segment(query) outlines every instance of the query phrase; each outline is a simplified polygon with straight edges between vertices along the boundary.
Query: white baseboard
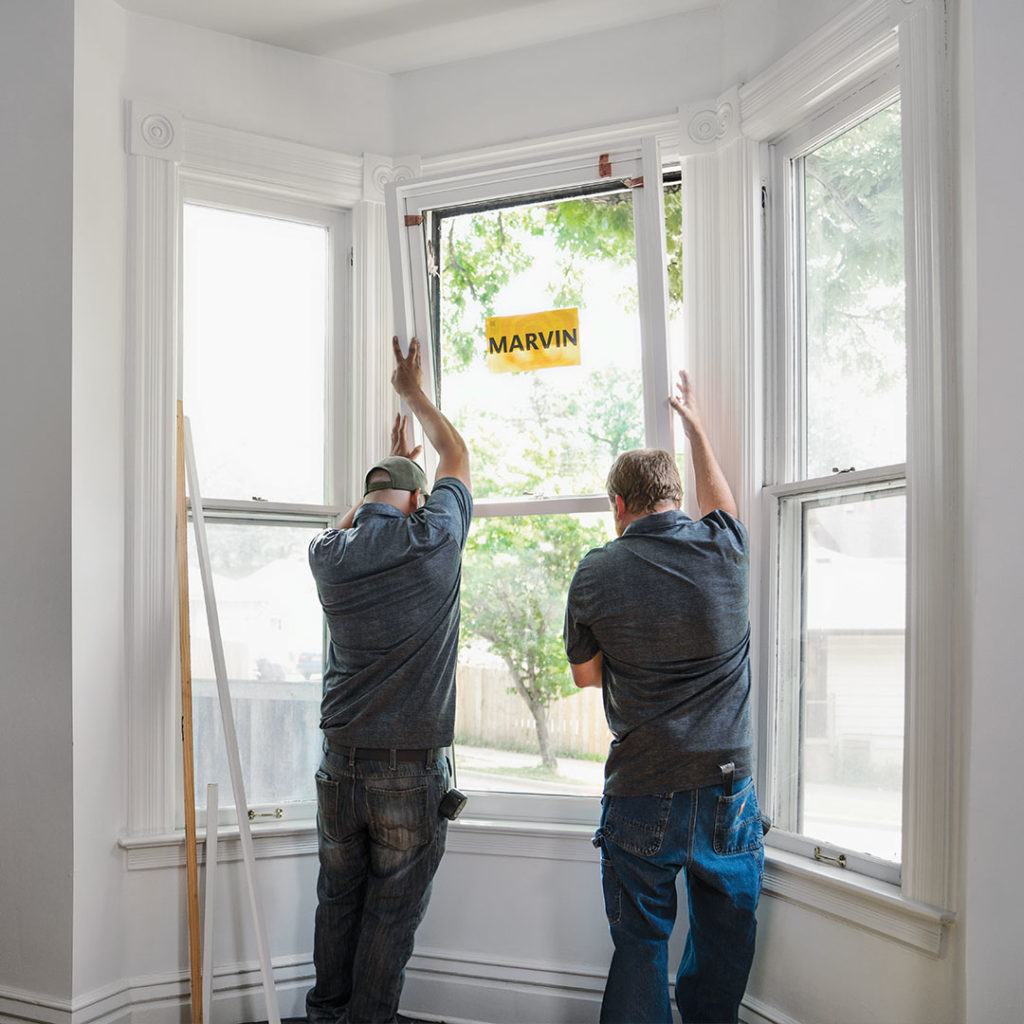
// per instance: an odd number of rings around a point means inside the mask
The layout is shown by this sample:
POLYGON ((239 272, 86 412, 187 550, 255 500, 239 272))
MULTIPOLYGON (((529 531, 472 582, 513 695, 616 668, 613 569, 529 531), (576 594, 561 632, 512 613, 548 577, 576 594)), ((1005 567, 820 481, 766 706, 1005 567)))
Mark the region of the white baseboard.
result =
POLYGON ((0 1024, 20 1024, 27 1021, 42 1024, 70 1024, 71 1016, 71 1006, 69 1002, 42 995, 8 987, 0 987, 0 1024))
POLYGON ((767 1004, 748 995, 744 998, 740 1012, 740 1024, 802 1024, 798 1020, 767 1004))
MULTIPOLYGON (((189 976, 186 971, 128 979, 94 991, 67 1003, 12 989, 0 989, 0 1024, 164 1024, 190 1024, 189 976)), ((258 1021, 267 1019, 261 972, 257 964, 215 965, 213 984, 214 1018, 226 1021, 258 1021)), ((282 1018, 305 1016, 305 994, 314 979, 310 955, 276 958, 274 965, 275 988, 282 1018)))
POLYGON ((604 970, 585 966, 544 963, 519 959, 484 959, 469 953, 417 949, 407 969, 402 1004, 404 1013, 442 1020, 449 1024, 527 1024, 534 1021, 549 1024, 592 1024, 597 1020, 605 978, 604 970))
MULTIPOLYGON (((425 949, 415 952, 407 968, 401 1011, 421 1018, 455 1024, 592 1024, 598 1019, 605 978, 604 970, 589 966, 545 963, 511 958, 482 958, 476 954, 425 949)), ((0 988, 0 1024, 189 1024, 189 977, 185 971, 170 974, 128 979, 88 994, 70 1003, 18 990, 0 988)), ((256 963, 215 966, 213 1019, 227 1021, 261 1021, 267 1018, 261 973, 256 963)), ((281 1017, 304 1017, 305 994, 315 978, 309 954, 275 959, 274 968, 275 987, 281 1017)), ((742 1024, 801 1024, 797 1020, 752 997, 745 998, 740 1017, 742 1024)))

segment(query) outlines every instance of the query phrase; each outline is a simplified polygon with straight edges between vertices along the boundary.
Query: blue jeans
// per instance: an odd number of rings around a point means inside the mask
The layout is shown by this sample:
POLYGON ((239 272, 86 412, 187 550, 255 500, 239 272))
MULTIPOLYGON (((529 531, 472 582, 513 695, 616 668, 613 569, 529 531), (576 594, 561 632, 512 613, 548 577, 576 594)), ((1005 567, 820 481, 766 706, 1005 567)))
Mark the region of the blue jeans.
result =
POLYGON ((415 932, 428 904, 432 880, 445 849, 447 822, 437 811, 448 786, 448 768, 444 759, 431 764, 354 761, 326 750, 317 778, 319 863, 314 941, 315 985, 305 1000, 310 1024, 372 1024, 395 1021, 404 978, 404 969, 413 951, 415 932))
POLYGON ((684 1024, 735 1024, 753 957, 756 926, 755 913, 763 877, 763 829, 752 778, 738 780, 733 794, 725 797, 721 785, 670 794, 636 797, 605 796, 597 842, 601 845, 604 898, 614 949, 601 1010, 601 1024, 669 1023, 672 1019, 668 987, 668 940, 675 921, 677 904, 676 875, 683 870, 688 898, 689 932, 676 978, 676 1002, 684 1024))

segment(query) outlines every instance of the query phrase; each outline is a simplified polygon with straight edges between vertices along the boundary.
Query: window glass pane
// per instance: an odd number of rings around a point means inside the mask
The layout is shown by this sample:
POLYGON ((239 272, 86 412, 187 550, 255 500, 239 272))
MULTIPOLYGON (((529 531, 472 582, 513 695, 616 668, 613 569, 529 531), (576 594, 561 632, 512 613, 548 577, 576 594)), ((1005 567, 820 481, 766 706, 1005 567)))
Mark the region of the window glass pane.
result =
POLYGON ((440 350, 439 394, 441 406, 464 436, 472 452, 475 494, 479 497, 600 493, 611 461, 619 452, 642 445, 641 359, 632 195, 620 191, 488 210, 440 215, 437 219, 440 285, 439 324, 440 350), (512 316, 572 307, 579 310, 578 345, 580 364, 504 373, 489 373, 484 319, 490 316, 512 316))
POLYGON ((601 793, 603 768, 610 741, 599 688, 576 689, 566 661, 562 639, 566 592, 580 557, 613 537, 610 513, 583 515, 543 515, 475 520, 463 560, 461 648, 458 667, 456 728, 459 783, 465 789, 523 792, 601 793))
POLYGON ((906 404, 905 301, 900 105, 896 102, 806 156, 802 161, 806 311, 806 476, 826 476, 835 469, 864 468, 905 462, 906 404))
MULTIPOLYGON (((284 804, 314 800, 313 781, 320 753, 319 728, 323 650, 322 614, 307 560, 307 545, 319 526, 256 525, 206 519, 213 582, 248 804, 284 804)), ((190 544, 189 591, 197 806, 205 807, 207 782, 218 782, 221 806, 233 805, 233 801, 201 578, 194 544, 190 544)))
POLYGON ((889 861, 900 861, 905 659, 906 500, 902 490, 813 500, 803 504, 802 529, 804 595, 801 636, 799 832, 846 850, 864 852, 889 861))
POLYGON ((184 205, 183 362, 183 406, 190 420, 203 493, 208 497, 270 500, 321 504, 324 500, 324 430, 326 342, 328 323, 328 233, 325 227, 191 204, 184 205))

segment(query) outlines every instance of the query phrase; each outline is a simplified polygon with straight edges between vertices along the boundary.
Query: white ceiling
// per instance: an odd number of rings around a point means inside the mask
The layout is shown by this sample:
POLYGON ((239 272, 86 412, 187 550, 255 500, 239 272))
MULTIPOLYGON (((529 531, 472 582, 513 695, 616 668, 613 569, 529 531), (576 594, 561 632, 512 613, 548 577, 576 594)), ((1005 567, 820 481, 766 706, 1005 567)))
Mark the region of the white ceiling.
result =
POLYGON ((722 0, 118 0, 121 6, 130 11, 200 27, 385 72, 394 73, 481 56, 719 5, 722 0))

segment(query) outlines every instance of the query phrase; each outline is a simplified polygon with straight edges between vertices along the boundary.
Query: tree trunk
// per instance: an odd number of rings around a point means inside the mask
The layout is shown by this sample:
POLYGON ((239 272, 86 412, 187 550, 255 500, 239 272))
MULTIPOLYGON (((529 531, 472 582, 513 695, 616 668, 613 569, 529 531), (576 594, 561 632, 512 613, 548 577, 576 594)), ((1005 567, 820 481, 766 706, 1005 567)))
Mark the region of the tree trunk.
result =
POLYGON ((526 703, 534 719, 543 766, 553 771, 557 771, 557 759, 555 755, 548 725, 546 706, 535 699, 520 678, 518 672, 509 664, 510 671, 516 690, 526 703))
POLYGON ((553 771, 557 770, 557 762, 548 725, 547 710, 545 706, 536 701, 528 700, 528 705, 534 718, 543 766, 553 771))

